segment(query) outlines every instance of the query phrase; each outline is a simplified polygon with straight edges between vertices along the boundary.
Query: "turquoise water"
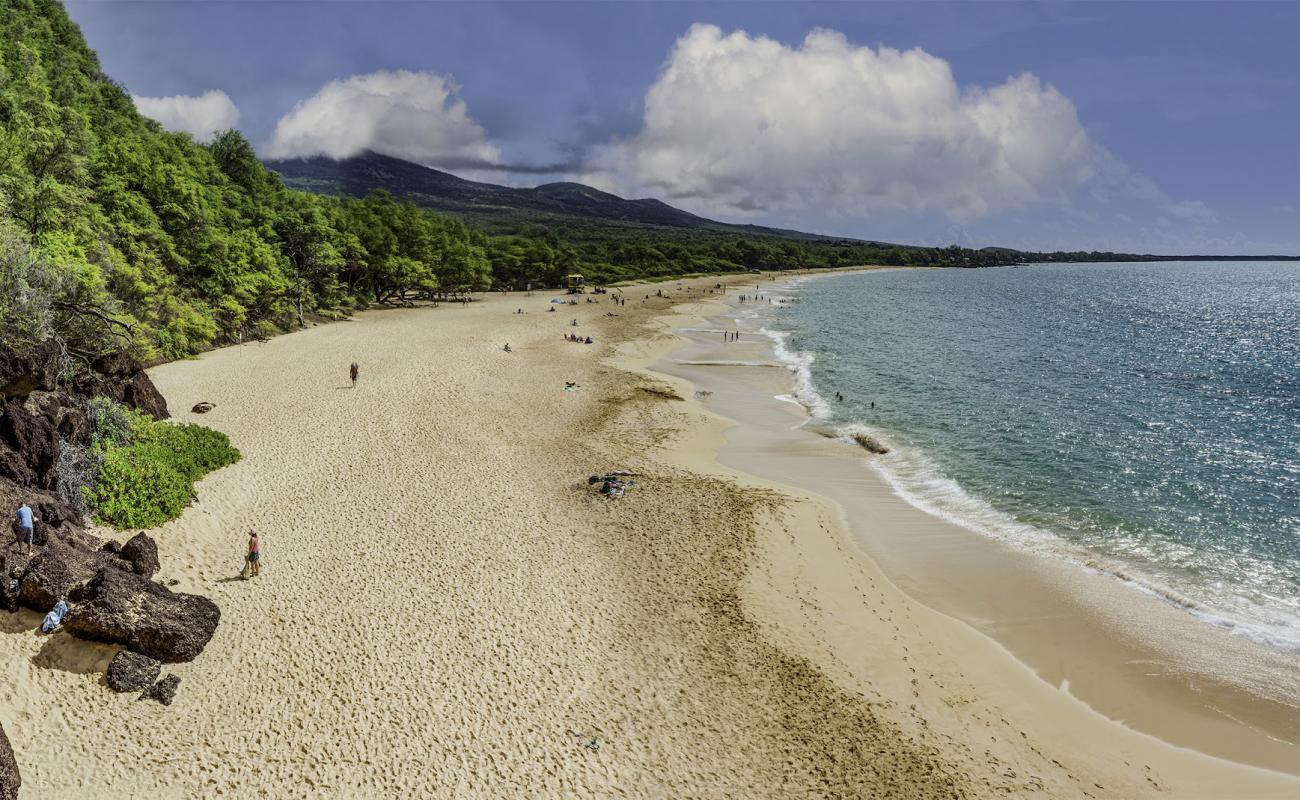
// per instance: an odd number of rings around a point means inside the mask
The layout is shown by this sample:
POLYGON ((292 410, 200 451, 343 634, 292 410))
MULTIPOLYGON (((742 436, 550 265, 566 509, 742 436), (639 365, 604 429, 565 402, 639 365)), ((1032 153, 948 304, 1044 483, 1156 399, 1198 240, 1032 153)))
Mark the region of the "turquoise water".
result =
POLYGON ((785 290, 790 301, 758 316, 798 375, 797 394, 819 424, 844 433, 863 428, 893 445, 893 453, 866 460, 912 503, 982 533, 1117 575, 1133 586, 1179 603, 1209 622, 1278 647, 1300 649, 1300 263, 1187 263, 1054 265, 974 270, 906 270, 808 279, 785 290))

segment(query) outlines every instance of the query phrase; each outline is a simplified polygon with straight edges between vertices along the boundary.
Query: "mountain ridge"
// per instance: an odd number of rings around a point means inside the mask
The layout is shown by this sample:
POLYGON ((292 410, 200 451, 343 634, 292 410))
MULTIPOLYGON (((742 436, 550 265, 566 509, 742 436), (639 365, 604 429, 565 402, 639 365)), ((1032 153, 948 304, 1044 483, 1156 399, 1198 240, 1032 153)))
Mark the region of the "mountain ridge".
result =
POLYGON ((558 181, 531 187, 513 187, 462 178, 451 173, 372 151, 339 160, 326 156, 263 160, 264 166, 278 174, 287 187, 315 192, 360 197, 377 187, 430 210, 480 217, 507 216, 510 209, 525 209, 537 213, 604 221, 609 223, 638 225, 809 240, 838 240, 869 243, 853 237, 839 237, 765 226, 720 222, 685 211, 656 198, 625 198, 575 181, 558 181))

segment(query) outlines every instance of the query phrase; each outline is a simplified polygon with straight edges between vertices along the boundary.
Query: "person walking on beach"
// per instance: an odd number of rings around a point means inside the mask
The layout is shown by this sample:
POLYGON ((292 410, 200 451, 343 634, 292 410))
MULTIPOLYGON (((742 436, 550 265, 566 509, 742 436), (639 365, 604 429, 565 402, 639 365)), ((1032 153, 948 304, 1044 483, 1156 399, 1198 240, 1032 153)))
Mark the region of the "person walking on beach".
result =
POLYGON ((249 533, 249 540, 244 573, 244 578, 257 577, 260 573, 260 541, 258 533, 255 528, 250 528, 249 533))
POLYGON ((34 534, 34 519, 32 510, 24 501, 17 510, 18 532, 18 536, 17 541, 24 544, 26 553, 30 555, 34 534))
POLYGON ((351 384, 354 389, 358 380, 359 370, 359 366, 357 362, 352 362, 349 371, 351 384))

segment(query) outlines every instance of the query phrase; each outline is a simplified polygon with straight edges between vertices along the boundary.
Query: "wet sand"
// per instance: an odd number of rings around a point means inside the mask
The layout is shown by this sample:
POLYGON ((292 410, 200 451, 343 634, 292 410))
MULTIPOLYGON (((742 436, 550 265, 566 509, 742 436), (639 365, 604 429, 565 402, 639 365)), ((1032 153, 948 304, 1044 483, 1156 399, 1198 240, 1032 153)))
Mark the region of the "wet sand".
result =
POLYGON ((719 461, 769 480, 786 482, 833 498, 844 511, 855 541, 906 594, 987 634, 1051 685, 1064 688, 1102 714, 1170 742, 1224 758, 1292 773, 1300 770, 1300 665, 1287 653, 1224 632, 1163 601, 1120 585, 1114 577, 1085 569, 1080 564, 1037 555, 991 540, 910 506, 870 465, 874 457, 855 445, 817 435, 802 407, 790 401, 792 375, 774 356, 769 338, 753 329, 755 321, 722 310, 679 330, 686 343, 654 367, 711 393, 703 405, 738 424, 728 429, 719 461), (744 330, 740 342, 723 343, 719 330, 744 330))
POLYGON ((695 403, 688 383, 647 370, 681 343, 670 329, 714 310, 710 279, 627 289, 629 304, 583 303, 550 313, 550 295, 489 297, 471 305, 382 311, 151 370, 178 419, 198 421, 228 433, 245 458, 200 482, 198 503, 157 532, 164 581, 214 597, 224 616, 208 649, 193 663, 167 668, 183 678, 174 706, 165 707, 108 691, 101 673, 116 649, 34 633, 35 615, 8 615, 0 645, 0 711, 31 797, 1144 797, 1282 797, 1300 794, 1300 781, 1181 750, 1123 728, 1046 684, 980 632, 909 599, 848 537, 839 507, 826 498, 740 472, 715 460, 729 424, 695 403), (585 478, 611 468, 636 472, 636 486, 616 502, 597 497, 585 478), (262 531, 263 574, 247 583, 236 579, 249 525, 262 531), (201 399, 217 405, 200 418, 185 411, 201 399), (591 347, 562 340, 574 331, 597 339, 591 347), (362 364, 356 389, 345 378, 351 361, 362 364))

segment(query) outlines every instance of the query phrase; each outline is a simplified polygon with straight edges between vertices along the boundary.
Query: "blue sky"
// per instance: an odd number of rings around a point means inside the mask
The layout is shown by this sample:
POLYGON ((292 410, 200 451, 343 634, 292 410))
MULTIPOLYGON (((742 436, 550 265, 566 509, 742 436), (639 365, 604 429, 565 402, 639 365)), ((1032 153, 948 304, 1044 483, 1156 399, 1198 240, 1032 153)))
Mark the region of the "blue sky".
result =
POLYGON ((1300 49, 1300 4, 684 3, 96 2, 67 3, 108 73, 124 83, 143 110, 172 127, 194 131, 234 123, 267 155, 345 154, 367 146, 472 177, 524 185, 574 178, 633 196, 652 196, 716 218, 915 243, 1213 253, 1300 253, 1300 49))

